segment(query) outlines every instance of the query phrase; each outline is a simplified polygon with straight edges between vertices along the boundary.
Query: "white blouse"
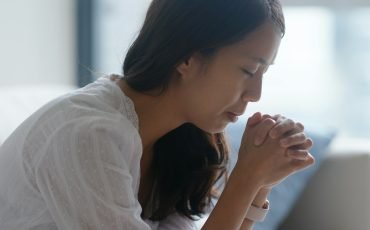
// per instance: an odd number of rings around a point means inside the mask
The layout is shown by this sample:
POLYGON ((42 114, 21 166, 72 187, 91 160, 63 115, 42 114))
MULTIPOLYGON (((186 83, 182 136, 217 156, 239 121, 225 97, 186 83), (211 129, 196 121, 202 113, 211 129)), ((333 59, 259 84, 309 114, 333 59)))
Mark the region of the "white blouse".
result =
POLYGON ((101 78, 85 87, 53 100, 44 106, 22 123, 4 143, 0 148, 0 230, 46 230, 57 229, 62 230, 103 229, 107 230, 136 229, 143 230, 156 229, 160 230, 171 229, 196 229, 194 222, 178 214, 174 214, 159 222, 141 219, 142 209, 138 200, 138 194, 140 178, 140 160, 142 153, 142 145, 138 130, 138 118, 135 112, 133 103, 120 89, 116 83, 110 80, 108 76, 101 78))

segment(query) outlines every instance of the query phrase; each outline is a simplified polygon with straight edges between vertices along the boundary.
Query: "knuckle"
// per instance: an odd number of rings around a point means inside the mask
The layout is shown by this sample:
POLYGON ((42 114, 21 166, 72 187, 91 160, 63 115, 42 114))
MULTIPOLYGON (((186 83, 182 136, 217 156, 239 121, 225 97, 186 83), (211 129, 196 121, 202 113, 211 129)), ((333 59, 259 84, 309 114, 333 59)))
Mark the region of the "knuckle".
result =
POLYGON ((275 126, 274 129, 275 131, 273 132, 276 132, 280 134, 281 134, 282 131, 283 133, 284 127, 284 126, 280 124, 280 125, 275 126))
POLYGON ((268 114, 264 114, 262 117, 263 119, 272 118, 274 118, 268 114))
POLYGON ((298 129, 303 131, 305 127, 304 126, 302 123, 298 122, 297 121, 296 126, 298 129))
POLYGON ((289 136, 285 138, 285 142, 290 142, 295 141, 296 137, 294 136, 289 136))
POLYGON ((306 134, 305 133, 301 133, 298 135, 300 140, 308 140, 306 134))
POLYGON ((280 114, 277 114, 273 116, 273 118, 280 122, 284 120, 286 118, 284 117, 280 114))
POLYGON ((291 136, 286 138, 290 138, 288 140, 290 141, 287 141, 291 144, 296 142, 299 141, 299 137, 295 136, 291 136))
POLYGON ((288 126, 294 126, 295 128, 296 123, 292 120, 291 119, 287 119, 286 122, 288 126))
POLYGON ((276 122, 272 119, 270 118, 268 118, 263 121, 264 125, 269 126, 275 125, 276 122))

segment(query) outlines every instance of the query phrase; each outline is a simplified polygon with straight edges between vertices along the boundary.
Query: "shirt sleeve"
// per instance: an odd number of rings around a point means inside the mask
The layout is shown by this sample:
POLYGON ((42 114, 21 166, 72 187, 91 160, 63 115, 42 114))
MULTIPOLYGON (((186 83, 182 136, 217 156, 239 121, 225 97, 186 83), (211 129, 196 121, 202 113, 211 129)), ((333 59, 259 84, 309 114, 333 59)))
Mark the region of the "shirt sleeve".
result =
POLYGON ((133 128, 116 121, 99 118, 85 118, 64 125, 53 133, 45 146, 43 154, 37 165, 35 173, 37 186, 58 229, 63 230, 73 229, 78 230, 86 229, 93 230, 97 229, 114 230, 122 229, 133 230, 149 230, 150 228, 141 218, 141 207, 136 196, 133 181, 138 179, 133 177, 129 167, 131 156, 135 151, 138 140, 132 132, 133 128))

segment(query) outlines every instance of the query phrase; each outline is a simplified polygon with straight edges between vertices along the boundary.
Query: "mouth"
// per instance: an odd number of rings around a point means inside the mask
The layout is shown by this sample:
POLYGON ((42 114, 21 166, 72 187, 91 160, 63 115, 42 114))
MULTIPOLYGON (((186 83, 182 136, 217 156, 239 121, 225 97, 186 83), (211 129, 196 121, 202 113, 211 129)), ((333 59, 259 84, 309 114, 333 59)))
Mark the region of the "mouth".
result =
POLYGON ((236 112, 228 112, 231 114, 235 116, 240 116, 244 114, 242 113, 238 112, 240 113, 236 112))
POLYGON ((241 114, 231 112, 227 112, 228 117, 231 122, 236 122, 238 120, 238 116, 243 115, 241 114))

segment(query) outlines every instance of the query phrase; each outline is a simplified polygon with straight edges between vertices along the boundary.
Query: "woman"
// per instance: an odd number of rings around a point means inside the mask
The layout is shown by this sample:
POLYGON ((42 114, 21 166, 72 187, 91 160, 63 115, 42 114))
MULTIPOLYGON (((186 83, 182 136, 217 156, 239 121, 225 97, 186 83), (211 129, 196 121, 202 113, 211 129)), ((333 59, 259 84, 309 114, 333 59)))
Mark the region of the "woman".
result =
POLYGON ((213 187, 221 177, 227 175, 228 150, 223 131, 228 123, 233 122, 244 113, 248 103, 258 101, 261 95, 262 77, 274 60, 284 31, 284 22, 280 4, 277 0, 153 0, 140 33, 128 51, 123 68, 123 77, 115 76, 103 77, 83 88, 50 102, 30 117, 9 137, 0 150, 0 229, 194 229, 193 220, 211 208, 211 213, 202 229, 251 229, 255 221, 262 221, 268 207, 267 196, 272 187, 291 174, 312 164, 314 160, 308 151, 313 142, 305 135, 301 124, 279 115, 273 116, 257 113, 248 120, 247 128, 243 136, 236 166, 230 174, 215 206, 211 207, 211 198, 217 195, 213 187))

